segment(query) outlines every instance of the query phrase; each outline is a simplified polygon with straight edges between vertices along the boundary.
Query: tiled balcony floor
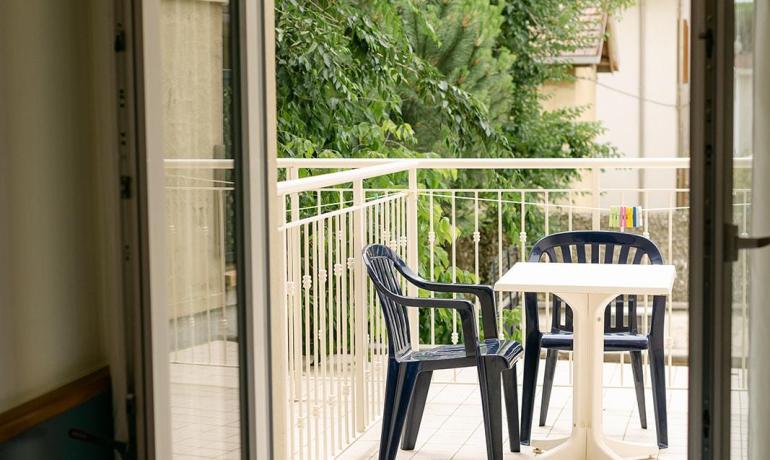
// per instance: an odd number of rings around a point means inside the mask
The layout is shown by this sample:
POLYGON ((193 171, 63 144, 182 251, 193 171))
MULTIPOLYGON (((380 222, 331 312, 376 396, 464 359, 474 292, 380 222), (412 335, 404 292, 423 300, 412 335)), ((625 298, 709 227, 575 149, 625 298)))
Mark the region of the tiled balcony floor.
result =
MULTIPOLYGON (((485 458, 485 441, 480 397, 474 368, 460 371, 456 379, 465 383, 434 383, 431 388, 415 451, 399 451, 397 459, 476 459, 485 458)), ((632 384, 630 367, 626 364, 622 383, 619 364, 605 364, 604 389, 604 430, 608 436, 629 441, 654 444, 656 440, 651 390, 646 391, 648 430, 641 429, 632 384)), ((552 394, 546 427, 538 427, 537 423, 540 406, 540 387, 538 387, 533 432, 533 439, 553 439, 567 436, 571 430, 572 407, 571 403, 572 389, 567 385, 569 377, 569 362, 560 360, 557 368, 556 381, 552 394)), ((668 391, 669 448, 660 451, 658 458, 668 460, 686 458, 687 393, 686 389, 687 367, 672 368, 670 386, 677 388, 668 391)), ((375 423, 337 458, 349 460, 377 458, 381 424, 375 423)), ((530 447, 523 446, 520 455, 508 452, 507 430, 504 430, 505 459, 538 458, 530 447)), ((443 371, 443 375, 434 371, 434 380, 438 382, 452 380, 451 371, 443 371)), ((736 444, 736 458, 744 458, 736 444)), ((738 415, 740 408, 734 408, 734 413, 738 415)))
MULTIPOLYGON (((238 392, 238 368, 227 366, 171 364, 171 381, 172 442, 175 460, 226 459, 240 458, 238 392)), ((458 371, 436 371, 415 451, 399 451, 398 459, 485 459, 485 445, 479 392, 475 368, 458 371)), ((604 368, 604 428, 609 437, 654 444, 656 439, 651 390, 646 394, 648 430, 640 429, 629 365, 622 369, 617 363, 605 363, 604 368)), ((669 448, 661 451, 658 458, 666 460, 686 458, 687 383, 687 367, 674 367, 667 370, 668 386, 669 448)), ((533 439, 561 438, 570 433, 572 412, 569 361, 559 361, 546 426, 537 427, 540 402, 540 386, 537 391, 533 439)), ((745 459, 747 399, 746 392, 733 392, 733 459, 745 459)), ((337 457, 349 460, 377 458, 381 424, 374 423, 337 457)), ((505 459, 538 458, 529 447, 522 446, 522 454, 507 453, 505 459)), ((236 348, 229 346, 224 350, 219 342, 215 347, 216 354, 225 353, 235 362, 236 348)), ((507 446, 507 430, 503 430, 507 446)))

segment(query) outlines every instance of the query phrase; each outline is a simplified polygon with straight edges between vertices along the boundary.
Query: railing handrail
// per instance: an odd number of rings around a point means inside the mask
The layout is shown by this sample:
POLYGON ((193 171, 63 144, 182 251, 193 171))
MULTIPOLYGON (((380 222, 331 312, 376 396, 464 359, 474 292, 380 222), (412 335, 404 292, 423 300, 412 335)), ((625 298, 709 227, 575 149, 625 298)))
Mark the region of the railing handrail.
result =
MULTIPOLYGON (((409 163, 409 168, 424 169, 592 169, 596 168, 635 169, 673 169, 690 169, 690 157, 661 157, 629 158, 624 158, 424 158, 420 159, 344 158, 281 158, 277 160, 277 166, 282 169, 287 168, 304 168, 327 169, 360 168, 385 165, 393 163, 409 163)), ((735 158, 735 165, 739 167, 747 167, 751 166, 752 157, 735 158)))
POLYGON ((297 179, 282 181, 277 184, 277 191, 279 196, 284 196, 291 193, 297 193, 315 190, 333 186, 405 171, 419 166, 421 160, 397 160, 381 164, 344 171, 297 179))
MULTIPOLYGON (((475 159, 464 158, 389 159, 385 158, 277 158, 277 165, 279 169, 292 168, 343 169, 349 168, 353 169, 407 162, 410 168, 427 169, 579 169, 604 168, 629 168, 633 169, 650 168, 666 168, 689 169, 690 162, 688 157, 657 157, 633 158, 626 157, 622 158, 482 158, 475 159)), ((213 159, 175 158, 164 160, 164 166, 169 169, 234 169, 234 159, 213 159)), ((734 159, 737 167, 750 167, 753 157, 739 157, 734 159)))

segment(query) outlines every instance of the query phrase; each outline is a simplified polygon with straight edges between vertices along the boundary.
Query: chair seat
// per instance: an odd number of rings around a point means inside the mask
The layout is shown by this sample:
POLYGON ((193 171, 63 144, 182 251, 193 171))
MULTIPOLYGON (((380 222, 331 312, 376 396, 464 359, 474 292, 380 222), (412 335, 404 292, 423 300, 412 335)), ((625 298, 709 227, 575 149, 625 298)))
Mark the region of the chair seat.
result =
MULTIPOLYGON (((467 360, 466 366, 476 366, 475 357, 467 357, 463 344, 458 345, 443 345, 428 349, 424 349, 417 351, 411 351, 402 356, 399 361, 419 362, 452 360, 457 361, 467 360)), ((511 340, 486 339, 479 342, 479 352, 481 356, 496 357, 505 360, 508 368, 523 354, 523 347, 519 342, 511 340)))
MULTIPOLYGON (((604 343, 605 351, 629 351, 646 350, 648 347, 648 339, 645 335, 625 333, 607 333, 604 337, 604 343)), ((553 333, 543 334, 541 341, 542 347, 545 348, 568 351, 573 349, 573 334, 568 332, 553 333)))

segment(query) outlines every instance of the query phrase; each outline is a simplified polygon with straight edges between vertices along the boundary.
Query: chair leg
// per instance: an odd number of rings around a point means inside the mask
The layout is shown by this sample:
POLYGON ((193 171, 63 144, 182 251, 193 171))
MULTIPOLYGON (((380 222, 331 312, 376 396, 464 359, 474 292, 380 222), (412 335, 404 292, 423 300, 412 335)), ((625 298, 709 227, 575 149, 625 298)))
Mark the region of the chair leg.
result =
POLYGON ((414 391, 405 422, 405 428, 400 447, 404 450, 414 450, 419 429, 424 411, 432 376, 432 371, 426 371, 420 373, 417 378, 414 391))
POLYGON ((547 354, 544 373, 544 378, 542 392, 542 396, 540 412, 539 426, 545 426, 553 384, 556 366, 558 358, 558 350, 548 349, 547 354))
POLYGON ((520 452, 519 418, 518 407, 518 391, 516 369, 516 364, 509 370, 503 371, 502 376, 508 426, 510 446, 511 452, 520 452))
POLYGON ((487 458, 490 460, 499 460, 503 458, 502 439, 501 375, 501 371, 497 365, 487 362, 488 360, 482 358, 478 367, 486 441, 487 458))
POLYGON ((649 351, 653 398, 654 414, 655 415, 658 444, 659 448, 668 448, 668 442, 667 417, 666 398, 665 375, 665 365, 663 351, 661 346, 661 349, 650 349, 649 351))
MULTIPOLYGON (((417 369, 411 366, 398 364, 394 362, 388 367, 388 384, 394 387, 392 393, 393 397, 388 416, 383 415, 383 428, 380 445, 379 460, 393 460, 396 456, 409 404, 414 388, 417 376, 417 369)), ((388 409, 387 403, 391 393, 386 390, 386 413, 388 409)))
POLYGON ((644 384, 642 365, 642 356, 640 351, 631 351, 630 354, 632 370, 639 413, 640 422, 642 429, 647 429, 646 407, 645 403, 644 384))
POLYGON ((399 365, 393 360, 388 359, 388 363, 386 380, 382 421, 382 426, 380 442, 380 460, 385 459, 388 452, 395 410, 396 391, 398 384, 399 365))
POLYGON ((540 338, 537 334, 527 338, 525 351, 521 414, 520 435, 521 443, 529 446, 531 434, 531 429, 534 411, 534 405, 536 385, 540 356, 540 338))

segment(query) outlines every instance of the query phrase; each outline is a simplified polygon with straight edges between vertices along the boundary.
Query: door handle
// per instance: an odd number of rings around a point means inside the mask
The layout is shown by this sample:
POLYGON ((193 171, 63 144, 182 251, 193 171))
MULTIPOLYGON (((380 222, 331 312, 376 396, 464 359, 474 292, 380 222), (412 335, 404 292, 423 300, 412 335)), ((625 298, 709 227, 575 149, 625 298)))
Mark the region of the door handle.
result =
POLYGON ((734 262, 738 260, 738 251, 744 249, 755 249, 770 246, 770 236, 754 238, 746 238, 738 236, 738 227, 733 224, 727 224, 725 230, 725 259, 729 262, 734 262))
POLYGON ((754 238, 749 238, 737 237, 735 242, 737 249, 752 249, 764 247, 770 245, 770 236, 766 237, 754 238))

